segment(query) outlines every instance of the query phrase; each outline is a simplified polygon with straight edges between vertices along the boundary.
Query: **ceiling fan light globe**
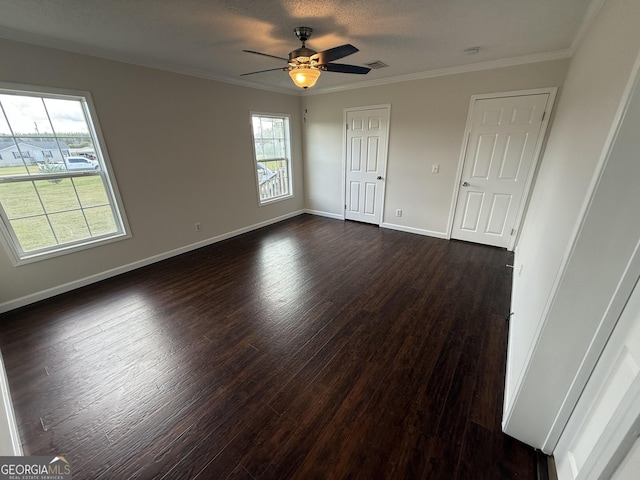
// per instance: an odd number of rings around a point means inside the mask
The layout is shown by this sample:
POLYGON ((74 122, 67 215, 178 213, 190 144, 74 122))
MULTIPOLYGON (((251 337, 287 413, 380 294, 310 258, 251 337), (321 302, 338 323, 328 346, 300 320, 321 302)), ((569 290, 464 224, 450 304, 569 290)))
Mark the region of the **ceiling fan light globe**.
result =
POLYGON ((320 75, 320 70, 309 68, 296 68, 289 71, 289 75, 292 80, 298 87, 306 89, 306 88, 313 87, 320 75))

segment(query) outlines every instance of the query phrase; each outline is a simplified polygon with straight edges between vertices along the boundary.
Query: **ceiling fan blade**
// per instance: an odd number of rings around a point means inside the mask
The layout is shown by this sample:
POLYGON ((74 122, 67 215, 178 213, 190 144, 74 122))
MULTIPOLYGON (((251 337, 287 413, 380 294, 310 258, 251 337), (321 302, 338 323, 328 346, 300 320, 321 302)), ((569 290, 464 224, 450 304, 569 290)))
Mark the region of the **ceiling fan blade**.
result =
POLYGON ((268 57, 280 60, 284 60, 286 62, 290 61, 286 58, 272 55, 255 51, 249 50, 243 50, 243 52, 250 53, 254 54, 268 57))
POLYGON ((371 70, 370 68, 352 65, 330 63, 322 65, 318 65, 320 69, 332 72, 342 73, 357 74, 367 74, 371 70))
POLYGON ((332 61, 340 59, 359 51, 357 48, 350 44, 347 44, 336 47, 317 53, 310 58, 315 61, 316 59, 319 64, 327 64, 332 61))
POLYGON ((257 71, 240 74, 240 76, 244 76, 267 72, 281 70, 287 70, 287 67, 278 67, 280 68, 275 68, 257 71))

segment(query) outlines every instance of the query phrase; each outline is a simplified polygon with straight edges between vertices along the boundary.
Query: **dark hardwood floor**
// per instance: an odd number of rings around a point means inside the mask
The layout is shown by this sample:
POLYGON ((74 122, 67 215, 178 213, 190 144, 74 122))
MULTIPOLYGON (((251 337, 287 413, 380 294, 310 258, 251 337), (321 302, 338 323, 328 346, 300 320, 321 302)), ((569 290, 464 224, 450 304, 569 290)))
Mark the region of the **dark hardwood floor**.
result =
POLYGON ((512 254, 500 249, 409 234, 367 225, 305 215, 177 257, 0 316, 0 340, 25 455, 65 454, 72 460, 74 479, 179 478, 218 479, 488 479, 535 479, 535 451, 500 432, 509 305, 512 254))

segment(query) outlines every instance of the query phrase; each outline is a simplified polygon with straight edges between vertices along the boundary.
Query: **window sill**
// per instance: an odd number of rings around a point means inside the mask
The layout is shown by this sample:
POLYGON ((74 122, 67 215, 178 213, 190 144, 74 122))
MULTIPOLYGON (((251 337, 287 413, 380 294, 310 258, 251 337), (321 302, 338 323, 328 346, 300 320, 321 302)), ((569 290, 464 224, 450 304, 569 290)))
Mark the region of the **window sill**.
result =
POLYGON ((294 194, 289 194, 291 195, 282 196, 262 201, 259 202, 259 206, 266 206, 275 203, 294 198, 294 194))

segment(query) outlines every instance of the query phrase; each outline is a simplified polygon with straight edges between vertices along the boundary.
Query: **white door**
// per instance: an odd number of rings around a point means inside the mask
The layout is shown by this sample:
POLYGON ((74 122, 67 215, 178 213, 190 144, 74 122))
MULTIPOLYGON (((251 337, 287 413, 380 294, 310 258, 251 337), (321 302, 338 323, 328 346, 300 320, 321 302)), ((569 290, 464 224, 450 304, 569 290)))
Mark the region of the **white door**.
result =
POLYGON ((636 285, 604 350, 566 426, 554 451, 559 480, 609 479, 624 458, 628 457, 615 477, 627 480, 640 478, 640 471, 626 477, 624 464, 638 460, 634 445, 640 433, 640 285, 636 285))
POLYGON ((550 94, 540 94, 495 98, 477 99, 472 103, 471 124, 466 147, 462 176, 454 216, 451 238, 512 249, 511 236, 516 234, 514 228, 522 209, 531 180, 532 167, 540 148, 543 121, 550 94))
POLYGON ((365 109, 352 109, 346 110, 346 134, 345 219, 353 220, 381 225, 382 221, 382 212, 389 126, 389 107, 365 109))
POLYGON ((640 437, 635 441, 634 445, 619 466, 611 480, 637 480, 638 476, 638 472, 640 472, 640 437))

